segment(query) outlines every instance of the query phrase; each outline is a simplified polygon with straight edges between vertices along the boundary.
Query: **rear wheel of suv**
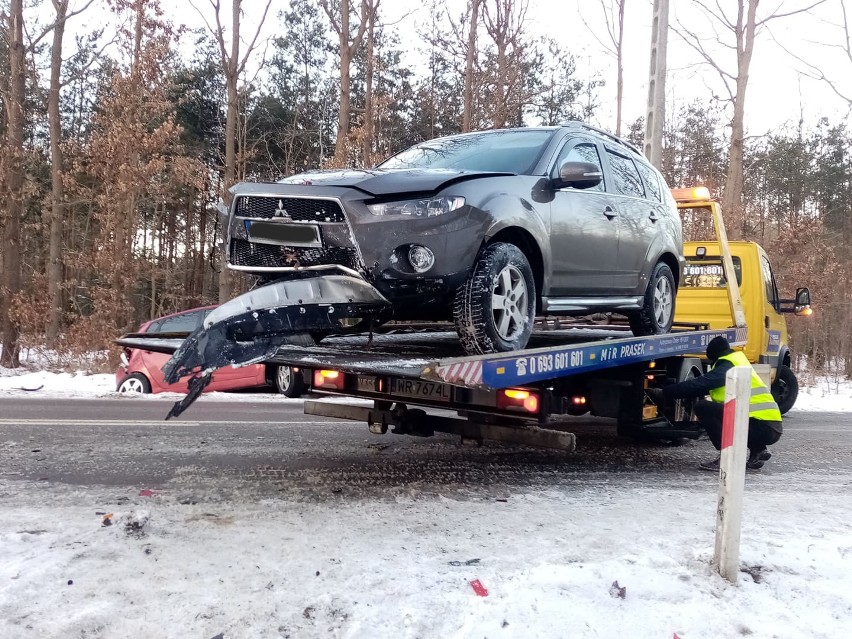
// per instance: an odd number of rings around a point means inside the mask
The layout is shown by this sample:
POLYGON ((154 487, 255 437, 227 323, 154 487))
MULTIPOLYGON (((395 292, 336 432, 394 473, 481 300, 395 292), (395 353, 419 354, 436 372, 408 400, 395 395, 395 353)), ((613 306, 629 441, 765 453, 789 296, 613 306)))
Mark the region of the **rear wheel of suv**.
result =
POLYGON ((662 262, 658 262, 652 271, 644 297, 642 309, 629 315, 630 327, 635 336, 641 336, 668 333, 671 328, 674 316, 676 288, 673 274, 669 266, 662 262))
POLYGON ((511 351, 524 348, 528 341, 534 324, 536 292, 532 269, 524 253, 514 245, 505 243, 494 243, 482 250, 466 282, 456 293, 454 304, 454 320, 461 344, 469 355, 511 351))

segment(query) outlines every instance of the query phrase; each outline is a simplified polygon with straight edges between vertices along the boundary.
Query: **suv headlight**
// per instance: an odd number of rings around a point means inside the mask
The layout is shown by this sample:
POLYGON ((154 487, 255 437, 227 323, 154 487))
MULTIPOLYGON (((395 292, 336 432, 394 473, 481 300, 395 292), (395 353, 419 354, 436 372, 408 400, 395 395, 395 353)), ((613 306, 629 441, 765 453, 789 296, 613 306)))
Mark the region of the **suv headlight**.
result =
POLYGON ((393 215, 413 217, 429 217, 441 215, 461 208, 465 203, 465 197, 443 196, 427 199, 416 199, 366 205, 373 215, 382 216, 388 216, 393 215))

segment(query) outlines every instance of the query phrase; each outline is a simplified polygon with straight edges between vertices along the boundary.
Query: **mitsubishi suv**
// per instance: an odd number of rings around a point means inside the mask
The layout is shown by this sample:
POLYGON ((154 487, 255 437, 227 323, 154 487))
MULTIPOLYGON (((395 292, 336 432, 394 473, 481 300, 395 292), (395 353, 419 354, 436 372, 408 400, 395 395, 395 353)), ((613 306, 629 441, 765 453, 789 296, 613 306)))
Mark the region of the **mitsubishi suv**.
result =
POLYGON ((471 354, 510 351, 526 346, 536 315, 585 315, 604 311, 625 314, 635 335, 667 333, 672 325, 677 287, 683 268, 681 224, 676 205, 661 175, 632 144, 603 131, 577 122, 562 126, 491 130, 446 137, 420 143, 369 169, 311 171, 271 183, 239 183, 232 189, 233 201, 228 213, 227 262, 231 269, 258 275, 266 284, 332 270, 363 281, 387 300, 391 312, 382 317, 398 320, 453 320, 464 349, 471 354))

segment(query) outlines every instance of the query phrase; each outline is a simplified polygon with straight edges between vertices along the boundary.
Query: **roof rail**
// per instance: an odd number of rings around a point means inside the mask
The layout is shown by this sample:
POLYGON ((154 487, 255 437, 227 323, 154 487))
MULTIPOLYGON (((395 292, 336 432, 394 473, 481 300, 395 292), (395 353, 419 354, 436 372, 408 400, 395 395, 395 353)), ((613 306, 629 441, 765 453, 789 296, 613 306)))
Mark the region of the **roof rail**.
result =
POLYGON ((644 155, 640 149, 630 142, 607 131, 593 126, 581 121, 570 121, 561 125, 569 128, 573 128, 589 130, 608 138, 628 148, 644 158, 644 155))

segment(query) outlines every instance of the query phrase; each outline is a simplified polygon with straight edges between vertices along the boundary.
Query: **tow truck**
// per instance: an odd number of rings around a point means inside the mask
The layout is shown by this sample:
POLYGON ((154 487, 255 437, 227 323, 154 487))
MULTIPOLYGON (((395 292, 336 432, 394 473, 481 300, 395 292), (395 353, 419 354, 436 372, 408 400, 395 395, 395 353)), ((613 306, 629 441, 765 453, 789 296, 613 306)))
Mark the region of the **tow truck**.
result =
MULTIPOLYGON (((371 432, 429 436, 441 432, 459 435, 466 444, 491 440, 572 451, 577 443, 567 416, 592 415, 615 419, 618 435, 641 439, 697 438, 701 433, 688 400, 678 400, 667 406, 655 406, 644 390, 703 374, 702 356, 710 340, 721 334, 735 347, 750 348, 746 310, 733 274, 737 272, 719 208, 704 190, 672 190, 682 208, 707 213, 717 239, 695 247, 692 264, 681 279, 697 276, 700 286, 682 287, 677 298, 678 319, 670 333, 635 338, 626 326, 555 327, 544 317, 525 351, 465 357, 454 332, 435 327, 400 325, 366 333, 326 337, 320 345, 302 338, 306 317, 315 328, 317 320, 341 309, 327 302, 355 284, 336 274, 291 283, 283 300, 281 290, 249 292, 216 309, 200 335, 153 338, 130 334, 118 340, 119 345, 174 353, 167 374, 192 374, 188 395, 174 406, 167 417, 180 415, 201 392, 213 369, 227 362, 246 364, 262 360, 293 367, 307 376, 315 394, 360 400, 349 404, 308 399, 303 405, 306 414, 366 422, 371 432), (708 277, 715 275, 710 299, 700 294, 708 277), (704 318, 694 311, 712 304, 714 315, 704 318), (723 321, 717 307, 727 310, 723 321)), ((799 288, 795 300, 778 300, 777 308, 805 315, 811 310, 809 289, 799 288)), ((751 261, 739 259, 740 274, 756 267, 751 261)), ((746 288, 762 303, 756 288, 746 288)))

